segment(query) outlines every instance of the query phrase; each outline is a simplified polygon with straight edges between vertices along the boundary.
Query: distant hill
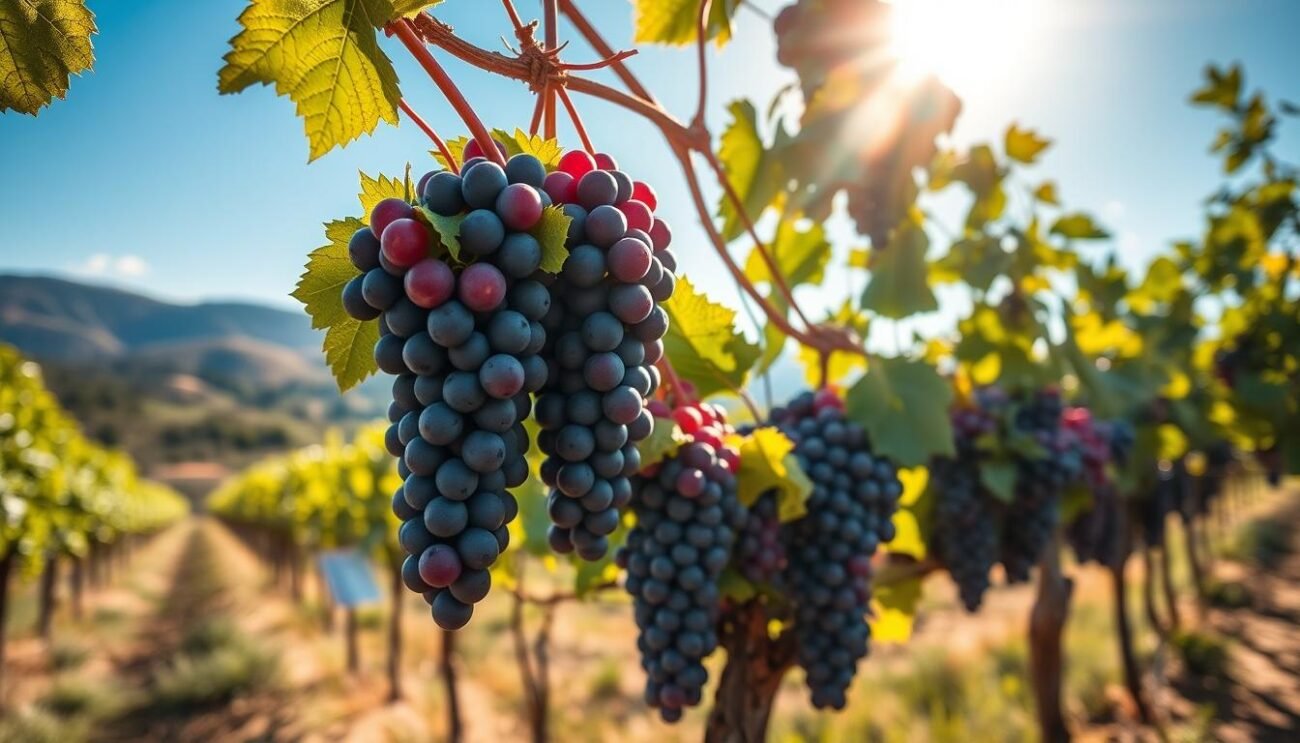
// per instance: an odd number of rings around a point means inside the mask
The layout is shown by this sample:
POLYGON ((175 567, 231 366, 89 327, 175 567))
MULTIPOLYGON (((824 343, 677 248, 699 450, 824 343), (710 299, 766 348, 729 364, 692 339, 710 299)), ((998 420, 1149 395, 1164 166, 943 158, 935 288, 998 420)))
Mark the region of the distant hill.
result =
POLYGON ((267 452, 316 441, 330 425, 349 425, 384 415, 388 382, 379 378, 340 398, 320 353, 321 338, 305 314, 249 303, 228 302, 170 303, 119 289, 43 276, 0 275, 0 341, 13 345, 45 367, 47 382, 91 436, 130 450, 146 466, 164 470, 175 463, 203 461, 236 467, 267 452))

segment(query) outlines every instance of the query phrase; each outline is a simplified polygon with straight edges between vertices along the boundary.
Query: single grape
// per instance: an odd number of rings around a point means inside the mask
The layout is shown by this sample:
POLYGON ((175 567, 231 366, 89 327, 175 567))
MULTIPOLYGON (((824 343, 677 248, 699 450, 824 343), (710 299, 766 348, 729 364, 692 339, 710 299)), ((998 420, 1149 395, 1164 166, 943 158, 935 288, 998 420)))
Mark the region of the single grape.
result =
POLYGON ((349 240, 348 251, 350 260, 357 269, 364 273, 380 267, 379 261, 380 245, 379 240, 369 228, 363 227, 355 232, 349 240))
POLYGON ((430 211, 443 216, 453 216, 461 213, 465 208, 465 202, 463 198, 461 178, 456 174, 446 171, 434 172, 418 191, 421 195, 423 203, 430 211))
POLYGON ((425 259, 411 267, 404 277, 403 282, 407 297, 417 306, 428 309, 438 307, 452 297, 455 290, 455 276, 451 269, 445 262, 435 259, 425 259))
POLYGON ((505 238, 505 227, 496 213, 489 209, 474 209, 461 222, 458 236, 462 247, 469 255, 481 257, 489 255, 497 251, 505 238))
POLYGON ((521 183, 507 185, 495 199, 495 211, 507 228, 521 232, 531 229, 542 216, 543 205, 539 193, 534 187, 521 183))
POLYGON ((462 195, 466 204, 472 209, 491 209, 499 194, 508 186, 508 179, 503 169, 494 162, 485 161, 476 164, 461 172, 462 195))
POLYGON ((382 255, 392 264, 402 268, 409 268, 428 256, 430 235, 424 224, 412 218, 401 218, 393 221, 386 227, 380 238, 382 255))
POLYGON ((375 238, 381 239, 383 233, 391 223, 400 219, 409 218, 414 214, 412 207, 402 199, 396 198, 386 198, 377 203, 370 213, 370 230, 375 238))
POLYGON ((461 275, 458 290, 458 297, 465 307, 474 312, 488 312, 497 308, 504 300, 506 289, 505 277, 499 269, 490 264, 476 263, 465 268, 461 275))

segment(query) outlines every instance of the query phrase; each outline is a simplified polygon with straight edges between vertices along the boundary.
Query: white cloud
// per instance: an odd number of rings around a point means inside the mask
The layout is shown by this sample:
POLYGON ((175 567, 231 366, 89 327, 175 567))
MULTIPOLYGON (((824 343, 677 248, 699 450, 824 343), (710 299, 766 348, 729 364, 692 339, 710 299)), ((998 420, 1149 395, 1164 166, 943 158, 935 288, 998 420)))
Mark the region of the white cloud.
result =
POLYGON ((149 272, 149 266, 145 260, 139 256, 130 254, 115 256, 104 253, 97 253, 90 256, 84 261, 73 268, 74 272, 82 275, 127 278, 134 278, 142 276, 149 272))

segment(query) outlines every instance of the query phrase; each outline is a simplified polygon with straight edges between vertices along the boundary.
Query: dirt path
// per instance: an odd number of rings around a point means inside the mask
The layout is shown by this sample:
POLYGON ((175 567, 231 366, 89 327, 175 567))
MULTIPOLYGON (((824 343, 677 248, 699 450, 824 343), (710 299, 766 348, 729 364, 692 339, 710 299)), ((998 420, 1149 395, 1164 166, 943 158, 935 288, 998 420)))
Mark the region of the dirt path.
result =
POLYGON ((1251 606, 1247 608, 1209 611, 1208 626, 1232 640, 1227 684, 1217 684, 1194 678, 1182 678, 1174 686, 1192 704, 1213 704, 1215 711, 1214 739, 1231 743, 1238 741, 1300 741, 1300 502, 1293 497, 1276 515, 1289 534, 1289 549, 1276 566, 1270 569, 1227 563, 1217 566, 1216 576, 1224 580, 1241 581, 1250 591, 1251 606))

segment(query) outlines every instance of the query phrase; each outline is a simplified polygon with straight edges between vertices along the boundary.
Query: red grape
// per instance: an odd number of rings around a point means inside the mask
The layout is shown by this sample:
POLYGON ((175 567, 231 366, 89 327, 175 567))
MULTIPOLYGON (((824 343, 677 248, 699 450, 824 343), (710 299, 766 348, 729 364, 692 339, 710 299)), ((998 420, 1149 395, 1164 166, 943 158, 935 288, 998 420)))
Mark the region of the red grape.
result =
POLYGON ((656 252, 667 249, 671 243, 672 235, 671 230, 665 222, 658 218, 654 218, 649 233, 653 242, 653 247, 656 252))
POLYGON ((572 203, 576 200, 577 180, 573 175, 561 170, 557 170, 547 175, 543 187, 554 203, 560 204, 572 203))
POLYGON ((632 238, 622 238, 611 247, 607 256, 607 264, 611 273, 620 281, 628 283, 635 283, 645 276, 649 269, 652 257, 649 247, 639 240, 632 238))
POLYGON ((653 217, 650 207, 646 204, 634 198, 617 205, 618 209, 624 213, 627 218, 629 229, 635 229, 645 231, 652 229, 653 217))
POLYGON ((526 231, 534 226, 541 217, 543 205, 540 195, 537 190, 527 184, 517 183, 506 186, 497 197, 495 204, 495 211, 507 228, 521 232, 526 231))
POLYGON ((388 224, 381 235, 381 250, 390 263, 401 268, 407 268, 414 265, 426 257, 428 253, 429 233, 424 224, 412 218, 399 218, 388 224))
MULTIPOLYGON (((485 154, 476 139, 470 139, 465 146, 462 157, 463 162, 476 157, 485 157, 485 154)), ((504 157, 505 153, 505 147, 500 143, 494 141, 494 144, 499 153, 504 157)))
POLYGON ((657 210, 657 196, 653 188, 644 182, 638 181, 634 181, 632 195, 632 199, 637 200, 645 204, 652 211, 657 210))
POLYGON ((440 588, 448 586, 461 576, 462 568, 462 562, 457 552, 452 546, 445 544, 434 544, 426 549, 420 556, 418 566, 421 579, 431 586, 440 588))
POLYGON ((558 164, 558 170, 567 173, 576 180, 588 172, 596 168, 596 161, 584 151, 578 150, 571 150, 563 155, 558 164))
POLYGON ((692 435, 696 433, 700 428, 703 422, 702 417, 697 409, 691 407, 680 407, 673 411, 673 417, 685 434, 692 435))
POLYGON ((412 207, 401 199, 393 197, 381 200, 372 210, 370 216, 370 227, 372 232, 377 238, 381 238, 384 231, 388 225, 399 219, 412 217, 413 211, 412 207))
POLYGON ((455 288, 455 278, 453 272, 445 262, 435 259, 425 259, 413 266, 404 278, 405 291, 409 299, 418 306, 428 309, 434 308, 441 305, 453 295, 455 288))
POLYGON ((501 271, 493 265, 485 263, 477 263, 469 266, 462 272, 459 284, 459 299, 469 310, 477 312, 486 312, 496 309, 504 299, 506 291, 506 281, 501 271))
POLYGON ((605 153, 598 153, 594 156, 597 167, 598 167, 604 170, 616 170, 618 169, 616 161, 609 155, 605 153))

